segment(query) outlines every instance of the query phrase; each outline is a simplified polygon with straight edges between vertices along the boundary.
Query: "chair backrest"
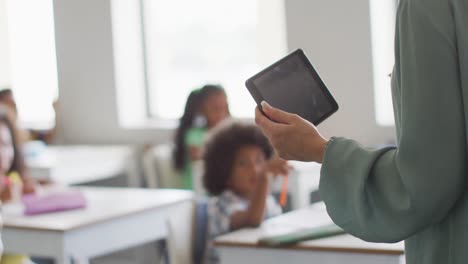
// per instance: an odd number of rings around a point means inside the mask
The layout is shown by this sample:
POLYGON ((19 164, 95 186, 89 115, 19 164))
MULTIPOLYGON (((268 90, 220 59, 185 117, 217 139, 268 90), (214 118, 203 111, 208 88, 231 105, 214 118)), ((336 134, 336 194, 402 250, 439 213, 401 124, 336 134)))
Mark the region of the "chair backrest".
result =
MULTIPOLYGON (((172 143, 164 143, 150 148, 144 155, 143 160, 144 174, 146 179, 147 187, 152 188, 179 188, 183 186, 182 181, 182 176, 178 171, 174 169, 173 162, 173 151, 174 147, 172 143)), ((203 163, 201 160, 192 162, 193 190, 197 196, 202 197, 207 194, 202 182, 203 168, 203 163)))
POLYGON ((167 221, 168 233, 167 241, 169 261, 172 264, 191 264, 193 259, 192 254, 193 240, 193 227, 194 203, 187 203, 183 208, 179 208, 176 214, 172 214, 167 221))
POLYGON ((153 147, 146 152, 143 158, 144 172, 148 188, 178 188, 182 186, 181 181, 182 181, 180 173, 174 169, 173 162, 172 154, 174 147, 172 143, 165 143, 153 147))
POLYGON ((192 179, 193 185, 193 190, 197 196, 198 197, 206 197, 207 193, 206 189, 204 187, 203 182, 203 178, 202 180, 204 170, 203 161, 200 160, 192 162, 192 175, 193 181, 192 179))
POLYGON ((199 199, 194 202, 189 210, 183 210, 169 219, 168 224, 168 237, 167 241, 170 264, 202 264, 206 246, 208 231, 208 204, 207 199, 199 199))
POLYGON ((208 203, 206 199, 196 201, 194 213, 193 240, 192 254, 193 258, 193 264, 202 264, 205 251, 208 233, 208 203))

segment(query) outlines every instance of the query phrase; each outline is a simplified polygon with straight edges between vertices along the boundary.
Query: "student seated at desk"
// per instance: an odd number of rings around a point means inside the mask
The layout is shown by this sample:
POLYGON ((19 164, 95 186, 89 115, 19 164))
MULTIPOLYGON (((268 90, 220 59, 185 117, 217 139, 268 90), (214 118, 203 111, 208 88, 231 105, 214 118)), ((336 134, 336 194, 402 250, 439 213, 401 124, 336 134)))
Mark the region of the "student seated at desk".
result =
POLYGON ((286 161, 275 158, 273 160, 273 150, 268 140, 257 126, 230 121, 226 121, 219 125, 210 136, 207 141, 204 156, 204 174, 203 179, 205 187, 210 194, 215 195, 210 200, 208 206, 208 239, 204 256, 204 263, 219 263, 219 257, 211 244, 214 238, 225 233, 241 228, 259 226, 264 219, 281 214, 281 208, 269 193, 269 185, 272 175, 287 175, 290 169, 286 161))
POLYGON ((21 142, 16 125, 13 119, 12 113, 7 108, 0 106, 0 176, 2 177, 0 193, 0 199, 4 202, 11 200, 14 195, 14 191, 13 189, 15 185, 21 185, 20 194, 27 194, 35 192, 37 184, 35 180, 31 177, 26 167, 24 159, 21 150, 21 142))
POLYGON ((175 149, 173 154, 174 166, 176 169, 182 172, 182 188, 187 189, 193 189, 192 168, 192 161, 201 159, 201 147, 203 143, 206 132, 222 121, 230 116, 226 94, 223 88, 218 85, 208 84, 191 92, 186 103, 184 113, 180 120, 180 124, 176 132, 175 141, 175 149))
MULTIPOLYGON (((28 174, 20 149, 21 144, 18 135, 18 131, 12 116, 8 109, 4 107, 0 107, 0 175, 1 179, 0 184, 0 198, 2 202, 20 199, 21 195, 24 193, 33 193, 36 188, 35 182, 28 174)), ((29 259, 25 256, 17 255, 3 255, 0 264, 19 264, 24 263, 29 259)))

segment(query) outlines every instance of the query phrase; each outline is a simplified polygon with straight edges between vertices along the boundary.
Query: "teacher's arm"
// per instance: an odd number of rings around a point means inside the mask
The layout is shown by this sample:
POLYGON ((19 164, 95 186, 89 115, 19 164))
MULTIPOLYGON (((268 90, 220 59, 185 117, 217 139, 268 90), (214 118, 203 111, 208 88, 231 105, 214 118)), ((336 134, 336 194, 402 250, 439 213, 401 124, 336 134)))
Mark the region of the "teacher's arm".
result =
MULTIPOLYGON (((386 242, 396 242, 407 238, 444 219, 465 191, 467 170, 465 105, 464 98, 468 83, 462 81, 460 57, 455 30, 452 7, 449 1, 432 0, 420 5, 420 1, 405 1, 400 8, 397 29, 396 65, 393 76, 394 88, 393 94, 395 115, 398 138, 398 148, 368 149, 349 139, 335 138, 324 147, 321 137, 315 137, 315 151, 308 151, 312 161, 323 161, 320 183, 320 194, 327 206, 328 212, 334 221, 346 231, 367 241, 386 242)), ((278 125, 261 117, 257 114, 257 121, 277 147, 281 145, 276 138, 284 138, 279 132, 269 129, 278 125)), ((307 153, 300 148, 296 153, 289 149, 282 152, 292 157, 299 153, 307 153)), ((468 13, 467 4, 460 4, 458 12, 463 15, 468 13)), ((297 142, 296 135, 301 135, 289 130, 289 142, 297 142)), ((314 135, 315 127, 311 126, 305 134, 314 135)), ((283 125, 282 129, 286 130, 289 125, 283 125)), ((267 115, 272 112, 263 110, 267 115)), ((468 24, 467 18, 461 18, 468 24)), ((276 117, 268 115, 272 120, 276 117)), ((296 122, 306 122, 300 119, 296 122)))

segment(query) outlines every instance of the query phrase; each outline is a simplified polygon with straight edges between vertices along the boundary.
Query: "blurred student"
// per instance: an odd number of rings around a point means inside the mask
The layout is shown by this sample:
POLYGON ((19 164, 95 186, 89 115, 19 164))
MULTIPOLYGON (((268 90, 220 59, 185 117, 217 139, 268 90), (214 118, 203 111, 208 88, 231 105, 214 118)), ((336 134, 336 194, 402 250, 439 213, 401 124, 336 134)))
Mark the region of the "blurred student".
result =
POLYGON ((230 116, 226 93, 220 85, 214 85, 208 84, 199 89, 192 91, 187 99, 184 112, 175 136, 175 149, 173 153, 174 167, 178 170, 182 172, 182 188, 187 189, 193 189, 192 166, 192 161, 201 159, 201 148, 206 132, 210 129, 214 127, 223 120, 230 116))
MULTIPOLYGON (((21 150, 21 144, 13 115, 7 107, 0 107, 0 179, 0 198, 2 202, 15 201, 19 200, 22 195, 35 192, 36 186, 35 181, 30 177, 25 165, 21 150)), ((29 259, 25 256, 17 255, 4 255, 1 260, 0 264, 20 264, 29 259)))
POLYGON ((14 98, 12 90, 8 88, 7 88, 0 90, 0 103, 6 106, 11 109, 16 116, 17 114, 17 107, 16 102, 14 98))
MULTIPOLYGON (((56 125, 51 129, 40 130, 36 129, 30 129, 26 131, 20 131, 20 135, 23 139, 25 141, 35 140, 39 140, 47 144, 52 143, 55 137, 56 131, 56 125)), ((17 106, 14 95, 12 90, 8 88, 3 88, 5 89, 0 90, 0 104, 6 106, 11 110, 14 115, 14 120, 17 120, 18 115, 18 111, 17 106)), ((53 107, 56 115, 57 115, 58 102, 57 100, 53 103, 53 107)))
POLYGON ((259 128, 254 125, 230 121, 226 121, 213 130, 213 134, 209 136, 205 146, 204 157, 204 175, 203 179, 205 187, 212 196, 208 205, 208 239, 204 256, 204 264, 210 264, 219 263, 219 257, 216 251, 212 246, 213 239, 222 234, 246 227, 254 227, 260 225, 264 219, 281 214, 282 210, 270 193, 269 186, 273 175, 287 175, 290 169, 287 162, 273 157, 273 149, 269 141, 259 128))

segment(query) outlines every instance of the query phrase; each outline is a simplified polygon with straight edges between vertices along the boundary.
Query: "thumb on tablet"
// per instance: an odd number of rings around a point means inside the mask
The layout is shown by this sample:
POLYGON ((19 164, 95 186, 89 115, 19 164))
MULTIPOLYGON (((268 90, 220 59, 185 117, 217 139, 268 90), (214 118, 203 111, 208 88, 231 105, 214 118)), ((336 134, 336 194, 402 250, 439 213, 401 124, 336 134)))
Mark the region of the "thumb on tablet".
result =
POLYGON ((292 114, 273 107, 266 102, 267 101, 263 101, 261 102, 262 110, 266 116, 270 118, 272 120, 279 123, 286 124, 290 124, 294 115, 292 114))

